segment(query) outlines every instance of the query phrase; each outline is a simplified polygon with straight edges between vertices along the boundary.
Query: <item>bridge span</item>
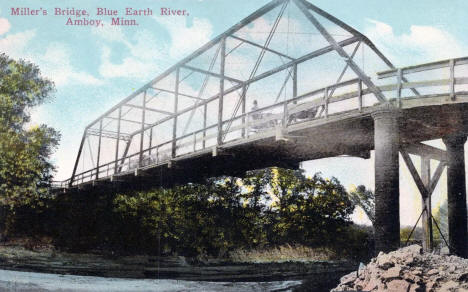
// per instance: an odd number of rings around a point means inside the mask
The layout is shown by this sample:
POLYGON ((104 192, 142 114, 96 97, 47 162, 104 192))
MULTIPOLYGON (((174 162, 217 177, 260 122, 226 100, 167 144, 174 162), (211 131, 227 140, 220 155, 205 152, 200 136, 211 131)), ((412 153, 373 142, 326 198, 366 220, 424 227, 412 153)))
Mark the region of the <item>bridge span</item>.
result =
POLYGON ((56 184, 54 188, 66 191, 110 185, 170 186, 175 184, 201 181, 205 178, 220 175, 242 175, 248 170, 274 166, 298 168, 301 161, 344 155, 369 158, 371 149, 375 151, 376 237, 376 250, 388 251, 399 247, 399 154, 403 158, 421 194, 423 207, 424 245, 426 251, 432 249, 432 229, 431 196, 445 168, 447 172, 449 219, 449 244, 452 253, 468 258, 468 248, 464 146, 468 132, 468 57, 440 61, 397 69, 373 44, 366 36, 324 11, 304 0, 273 0, 148 83, 99 117, 85 128, 71 178, 56 184), (443 138, 447 150, 430 146, 422 142, 443 138), (416 155, 422 159, 419 173, 412 159, 416 155), (437 168, 431 172, 431 160, 439 161, 437 168))

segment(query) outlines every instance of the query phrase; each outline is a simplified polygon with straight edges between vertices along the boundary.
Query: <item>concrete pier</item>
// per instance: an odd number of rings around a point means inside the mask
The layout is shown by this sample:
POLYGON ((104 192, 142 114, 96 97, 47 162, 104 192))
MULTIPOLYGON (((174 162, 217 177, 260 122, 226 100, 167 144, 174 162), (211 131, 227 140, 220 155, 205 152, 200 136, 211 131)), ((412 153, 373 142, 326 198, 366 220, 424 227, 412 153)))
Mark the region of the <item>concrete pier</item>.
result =
POLYGON ((399 228, 400 230, 399 211, 399 140, 398 111, 390 105, 386 105, 372 114, 374 122, 375 165, 375 245, 376 253, 382 251, 387 252, 399 248, 400 243, 399 228))
POLYGON ((461 257, 468 258, 467 214, 465 165, 464 154, 464 145, 467 139, 466 136, 455 135, 443 138, 445 144, 447 149, 447 186, 448 208, 448 218, 449 242, 451 253, 461 257))

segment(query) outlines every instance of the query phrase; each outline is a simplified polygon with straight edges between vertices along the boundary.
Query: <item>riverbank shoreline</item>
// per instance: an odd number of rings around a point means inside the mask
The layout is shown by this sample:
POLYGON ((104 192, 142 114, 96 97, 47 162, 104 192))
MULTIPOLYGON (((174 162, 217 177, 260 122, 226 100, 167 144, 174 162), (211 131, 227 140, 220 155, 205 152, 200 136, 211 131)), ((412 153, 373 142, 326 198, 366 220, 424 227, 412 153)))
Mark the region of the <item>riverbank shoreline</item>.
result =
POLYGON ((53 249, 37 250, 30 250, 20 246, 9 246, 1 245, 0 250, 0 269, 33 272, 90 276, 142 279, 169 279, 207 281, 227 281, 231 282, 246 281, 270 281, 299 280, 317 275, 323 276, 327 274, 344 274, 356 268, 356 263, 345 261, 294 261, 263 263, 236 263, 212 260, 207 263, 198 262, 194 264, 192 259, 179 256, 165 256, 161 257, 144 255, 134 256, 106 256, 87 253, 81 253, 77 254, 57 251, 53 249))
POLYGON ((189 281, 198 282, 225 283, 275 283, 294 281, 297 291, 301 291, 299 282, 328 287, 332 287, 338 283, 340 277, 357 268, 356 263, 348 261, 287 261, 263 263, 238 263, 212 259, 208 261, 202 262, 179 256, 164 256, 160 257, 146 255, 128 256, 103 255, 87 253, 73 253, 58 251, 50 247, 44 247, 36 249, 28 249, 20 245, 0 245, 0 269, 5 271, 15 271, 31 273, 40 273, 62 275, 87 276, 112 279, 147 280, 189 281))
POLYGON ((194 281, 172 280, 138 279, 107 278, 88 276, 64 275, 26 272, 0 270, 0 291, 29 292, 133 292, 195 292, 199 291, 210 292, 239 292, 270 291, 275 292, 296 291, 296 288, 301 286, 301 281, 252 282, 210 282, 194 281))

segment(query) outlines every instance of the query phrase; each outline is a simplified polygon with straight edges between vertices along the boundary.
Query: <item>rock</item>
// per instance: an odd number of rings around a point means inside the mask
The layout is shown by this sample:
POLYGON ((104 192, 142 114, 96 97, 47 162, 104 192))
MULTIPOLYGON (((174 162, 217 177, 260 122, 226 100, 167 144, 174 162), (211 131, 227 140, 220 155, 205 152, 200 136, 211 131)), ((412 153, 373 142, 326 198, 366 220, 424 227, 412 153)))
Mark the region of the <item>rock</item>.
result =
POLYGON ((418 245, 413 245, 406 247, 399 250, 400 252, 410 254, 414 256, 417 256, 422 254, 422 247, 418 245))
POLYGON ((385 270, 394 266, 394 263, 392 259, 392 256, 388 254, 384 254, 377 258, 377 263, 379 267, 385 270))
POLYGON ((450 281, 441 285, 438 291, 443 292, 449 292, 458 287, 458 283, 454 281, 450 281))
POLYGON ((344 276, 340 279, 340 281, 342 285, 346 285, 350 283, 353 283, 357 278, 357 274, 356 272, 352 272, 344 276))
POLYGON ((414 263, 414 257, 410 256, 412 257, 408 257, 405 261, 406 264, 410 265, 414 263))
POLYGON ((382 274, 382 278, 386 280, 392 280, 390 279, 400 278, 402 270, 401 267, 397 266, 392 268, 391 268, 386 271, 386 272, 382 274))
POLYGON ((386 284, 389 292, 405 292, 409 291, 410 287, 410 283, 404 280, 394 280, 386 284))
POLYGON ((457 278, 458 281, 464 283, 468 283, 468 272, 466 272, 464 273, 459 275, 457 278))
POLYGON ((410 287, 409 292, 422 292, 426 290, 421 286, 418 284, 412 284, 410 287))
POLYGON ((420 283, 422 282, 422 278, 418 276, 414 275, 410 273, 405 273, 403 277, 405 279, 410 282, 415 283, 420 283))
POLYGON ((354 288, 359 291, 361 291, 363 287, 362 284, 363 283, 359 283, 355 284, 354 288))
POLYGON ((378 292, 379 291, 409 291, 413 292, 434 291, 468 291, 468 259, 464 259, 454 256, 430 254, 421 254, 422 249, 418 246, 411 246, 387 253, 380 253, 377 257, 372 259, 368 265, 359 270, 360 278, 355 274, 351 276, 342 278, 342 283, 336 291, 354 291, 358 290, 378 292))
POLYGON ((432 288, 437 287, 437 283, 432 281, 428 281, 427 283, 426 281, 426 288, 429 292, 432 288))
POLYGON ((364 288, 363 290, 366 291, 371 291, 379 287, 382 283, 378 278, 372 278, 367 284, 364 288))

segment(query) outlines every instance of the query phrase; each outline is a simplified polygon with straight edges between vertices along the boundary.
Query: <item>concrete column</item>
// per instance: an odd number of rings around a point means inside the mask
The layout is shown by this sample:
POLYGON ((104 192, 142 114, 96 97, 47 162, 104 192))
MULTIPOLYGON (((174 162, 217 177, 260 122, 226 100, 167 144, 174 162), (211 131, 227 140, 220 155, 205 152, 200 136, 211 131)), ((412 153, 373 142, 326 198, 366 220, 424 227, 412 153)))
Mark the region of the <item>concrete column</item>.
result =
POLYGON ((399 140, 398 111, 390 105, 386 105, 372 114, 374 121, 375 171, 375 221, 374 225, 376 254, 381 251, 387 252, 399 248, 400 244, 399 194, 399 140))
POLYGON ((461 257, 468 258, 468 245, 467 222, 467 212, 465 166, 464 155, 464 145, 467 139, 465 136, 454 136, 442 138, 447 148, 447 186, 448 208, 448 216, 449 244, 451 249, 451 253, 461 257))

